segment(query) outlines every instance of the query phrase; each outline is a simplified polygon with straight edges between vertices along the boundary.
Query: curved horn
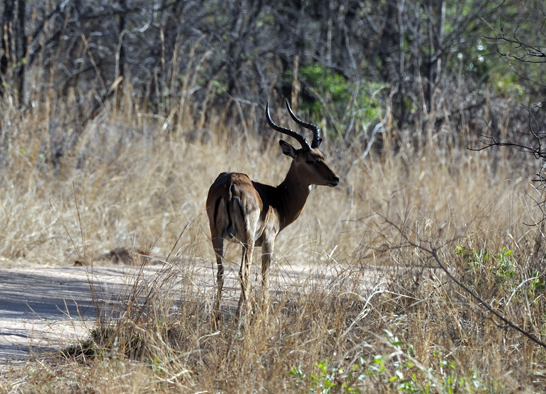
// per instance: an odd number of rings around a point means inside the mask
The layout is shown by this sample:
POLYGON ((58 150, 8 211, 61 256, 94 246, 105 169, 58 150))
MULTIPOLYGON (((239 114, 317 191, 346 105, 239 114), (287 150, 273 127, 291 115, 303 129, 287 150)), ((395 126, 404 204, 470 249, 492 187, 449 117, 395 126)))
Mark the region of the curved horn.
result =
POLYGON ((295 122, 301 126, 310 130, 313 131, 313 139, 311 145, 312 148, 318 148, 322 142, 322 139, 320 135, 320 129, 316 125, 309 123, 305 122, 298 118, 292 110, 288 101, 289 100, 285 100, 286 104, 286 105, 291 116, 295 122))
POLYGON ((276 125, 272 120, 270 116, 269 108, 269 104, 267 101, 266 110, 266 117, 269 124, 275 130, 294 138, 299 142, 303 149, 307 151, 310 150, 310 147, 304 136, 292 130, 276 125))

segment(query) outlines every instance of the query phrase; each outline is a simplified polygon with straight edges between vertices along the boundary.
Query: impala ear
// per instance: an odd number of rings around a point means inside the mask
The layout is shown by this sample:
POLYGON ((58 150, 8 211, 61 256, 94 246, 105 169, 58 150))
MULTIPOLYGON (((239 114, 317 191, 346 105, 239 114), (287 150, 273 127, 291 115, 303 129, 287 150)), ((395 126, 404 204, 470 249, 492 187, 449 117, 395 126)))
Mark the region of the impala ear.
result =
POLYGON ((296 157, 296 149, 291 145, 285 141, 283 140, 279 140, 279 143, 281 147, 283 154, 284 154, 291 157, 295 159, 296 157))

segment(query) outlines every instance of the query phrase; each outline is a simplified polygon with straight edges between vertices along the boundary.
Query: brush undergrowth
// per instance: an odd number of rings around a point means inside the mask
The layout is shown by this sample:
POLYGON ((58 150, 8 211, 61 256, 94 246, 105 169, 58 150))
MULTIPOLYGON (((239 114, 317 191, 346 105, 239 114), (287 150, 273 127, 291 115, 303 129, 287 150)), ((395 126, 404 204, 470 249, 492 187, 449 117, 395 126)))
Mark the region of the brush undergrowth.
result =
POLYGON ((103 251, 118 248, 141 251, 118 303, 98 304, 97 321, 86 343, 66 344, 58 356, 4 369, 0 389, 5 392, 322 392, 512 392, 516 390, 539 391, 546 387, 544 350, 496 320, 446 277, 431 257, 406 241, 436 249, 451 272, 508 319, 542 339, 546 336, 544 249, 540 226, 527 226, 541 220, 527 176, 530 165, 496 152, 494 164, 489 152, 468 152, 438 139, 417 150, 404 142, 397 153, 371 154, 363 158, 361 144, 325 141, 326 156, 344 180, 337 189, 316 188, 300 218, 280 235, 275 253, 270 310, 260 310, 259 257, 255 258, 253 295, 257 308, 246 331, 241 328, 234 317, 239 290, 236 278, 240 249, 232 246, 227 254, 231 278, 223 303, 223 319, 217 331, 211 321, 214 290, 213 256, 204 210, 206 190, 220 171, 243 171, 262 183, 280 184, 290 164, 277 148, 277 134, 268 139, 236 134, 237 125, 225 125, 211 115, 207 131, 161 133, 161 120, 147 118, 135 109, 107 112, 84 129, 74 149, 55 167, 47 158, 47 140, 38 136, 40 115, 9 112, 13 134, 4 153, 5 171, 0 181, 0 218, 4 224, 0 245, 0 254, 9 259, 57 265, 81 261, 92 264, 103 251), (162 268, 150 276, 148 253, 162 261, 162 268))

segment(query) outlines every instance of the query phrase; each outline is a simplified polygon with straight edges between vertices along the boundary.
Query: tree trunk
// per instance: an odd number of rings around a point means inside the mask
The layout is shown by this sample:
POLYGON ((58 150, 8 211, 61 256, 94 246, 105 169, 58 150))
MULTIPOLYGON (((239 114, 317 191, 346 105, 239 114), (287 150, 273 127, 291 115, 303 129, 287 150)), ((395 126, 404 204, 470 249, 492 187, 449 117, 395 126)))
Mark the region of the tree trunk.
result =
POLYGON ((27 36, 25 30, 25 0, 17 0, 17 20, 15 32, 16 58, 16 78, 18 102, 20 106, 24 106, 25 100, 25 88, 24 90, 25 83, 27 48, 27 36))
POLYGON ((27 48, 27 37, 25 33, 25 0, 4 0, 4 12, 2 18, 2 28, 0 42, 1 43, 2 55, 0 59, 0 97, 4 96, 6 92, 6 86, 11 86, 16 93, 19 105, 24 105, 24 89, 27 48))
POLYGON ((11 60, 13 59, 12 48, 12 36, 15 17, 15 4, 14 0, 4 0, 4 12, 2 18, 2 23, 0 35, 1 35, 0 39, 2 51, 2 55, 0 59, 0 97, 4 96, 7 83, 10 76, 11 60))

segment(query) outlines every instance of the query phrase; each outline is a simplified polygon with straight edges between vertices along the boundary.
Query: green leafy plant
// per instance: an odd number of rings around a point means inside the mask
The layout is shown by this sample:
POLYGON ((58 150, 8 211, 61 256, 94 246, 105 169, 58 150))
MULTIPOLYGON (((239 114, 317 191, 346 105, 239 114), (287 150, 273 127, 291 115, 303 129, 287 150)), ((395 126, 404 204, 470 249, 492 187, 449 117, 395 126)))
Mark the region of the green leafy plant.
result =
POLYGON ((533 270, 528 273, 528 277, 530 278, 528 287, 528 291, 531 296, 535 296, 536 294, 540 292, 544 292, 545 289, 546 291, 546 283, 543 277, 541 277, 540 272, 537 270, 533 270))
MULTIPOLYGON (((352 89, 350 82, 346 80, 343 76, 330 69, 318 64, 311 65, 302 67, 300 71, 300 78, 313 89, 323 97, 329 97, 335 103, 347 102, 350 98, 352 89)), ((310 103, 304 103, 302 107, 306 109, 311 109, 320 112, 322 105, 317 101, 310 103)))
MULTIPOLYGON (((369 126, 379 121, 383 115, 383 110, 380 99, 379 94, 388 84, 370 81, 362 81, 358 84, 333 70, 320 64, 314 64, 301 67, 298 76, 300 80, 311 92, 317 99, 301 102, 301 110, 309 111, 312 117, 318 118, 326 112, 334 123, 334 129, 342 132, 346 125, 353 122, 357 128, 357 132, 365 132, 369 126)), ((290 84, 293 79, 293 71, 288 71, 284 77, 285 81, 290 84)))
MULTIPOLYGON (((513 282, 514 277, 516 273, 516 269, 515 260, 511 256, 514 250, 509 250, 503 247, 500 252, 496 254, 493 258, 496 266, 494 271, 497 279, 496 281, 502 286, 504 282, 513 282)), ((509 284, 514 285, 514 282, 509 284)))
POLYGON ((468 374, 461 373, 456 361, 447 359, 440 350, 433 350, 430 357, 430 366, 426 368, 416 360, 414 347, 405 343, 389 331, 385 330, 387 343, 392 350, 387 354, 378 354, 367 359, 363 354, 357 362, 351 365, 347 373, 342 367, 333 367, 329 361, 314 363, 319 372, 315 374, 307 374, 299 367, 292 367, 288 375, 297 379, 296 387, 306 392, 326 394, 332 392, 351 393, 364 392, 363 387, 366 381, 375 385, 379 384, 389 391, 426 394, 434 392, 446 393, 467 392, 486 392, 487 388, 484 382, 477 373, 472 371, 468 374))
POLYGON ((484 250, 469 250, 462 246, 457 246, 456 254, 462 256, 464 260, 468 263, 469 268, 474 275, 474 285, 481 286, 483 282, 480 275, 488 270, 494 274, 495 282, 495 286, 512 290, 516 288, 520 282, 516 276, 516 264, 515 260, 512 256, 513 250, 504 247, 497 253, 493 255, 484 250))
POLYGON ((336 368, 331 366, 328 360, 315 363, 319 371, 317 374, 305 374, 300 367, 292 367, 288 375, 297 378, 296 388, 303 388, 310 393, 315 393, 328 394, 332 392, 351 393, 361 393, 361 389, 353 387, 357 381, 364 379, 364 375, 357 372, 362 369, 363 365, 364 359, 361 359, 361 363, 354 363, 347 374, 343 368, 336 368))

